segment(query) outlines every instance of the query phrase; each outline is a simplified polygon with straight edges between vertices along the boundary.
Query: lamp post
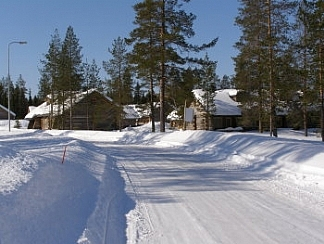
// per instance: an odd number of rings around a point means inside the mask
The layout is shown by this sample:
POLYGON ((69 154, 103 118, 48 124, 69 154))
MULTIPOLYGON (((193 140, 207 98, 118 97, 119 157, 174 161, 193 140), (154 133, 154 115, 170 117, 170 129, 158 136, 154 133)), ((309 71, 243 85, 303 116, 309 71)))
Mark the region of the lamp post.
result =
POLYGON ((22 45, 23 44, 27 44, 27 42, 25 41, 13 41, 8 44, 8 126, 9 132, 11 131, 10 124, 10 119, 11 115, 10 110, 10 87, 11 83, 10 76, 10 46, 13 44, 18 44, 22 45))

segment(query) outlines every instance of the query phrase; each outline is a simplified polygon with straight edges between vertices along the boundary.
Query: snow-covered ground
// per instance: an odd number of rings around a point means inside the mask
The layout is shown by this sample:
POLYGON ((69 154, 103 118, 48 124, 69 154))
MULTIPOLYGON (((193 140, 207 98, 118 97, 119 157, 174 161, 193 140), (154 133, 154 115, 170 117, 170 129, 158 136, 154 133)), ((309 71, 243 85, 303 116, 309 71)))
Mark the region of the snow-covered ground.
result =
POLYGON ((5 121, 0 122, 0 244, 70 243, 91 244, 108 243, 163 243, 247 243, 324 243, 324 143, 314 134, 306 138, 299 131, 279 130, 279 138, 271 138, 266 134, 231 132, 183 131, 168 131, 164 133, 150 133, 150 125, 129 129, 119 132, 85 131, 43 131, 12 128, 10 133, 5 121))

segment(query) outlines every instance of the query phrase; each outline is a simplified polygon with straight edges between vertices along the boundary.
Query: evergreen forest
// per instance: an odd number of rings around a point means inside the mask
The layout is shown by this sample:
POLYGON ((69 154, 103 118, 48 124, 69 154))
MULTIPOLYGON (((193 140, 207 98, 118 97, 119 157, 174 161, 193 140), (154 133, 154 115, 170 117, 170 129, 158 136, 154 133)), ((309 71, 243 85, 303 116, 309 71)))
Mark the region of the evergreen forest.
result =
MULTIPOLYGON (((149 104, 151 112, 152 132, 156 130, 155 126, 157 103, 159 107, 160 132, 165 132, 166 116, 173 110, 183 111, 185 104, 189 104, 194 100, 192 90, 198 88, 205 90, 210 96, 216 89, 234 88, 238 90, 237 101, 241 103, 242 115, 240 125, 245 128, 255 128, 260 132, 269 131, 271 136, 278 136, 277 127, 283 124, 296 129, 303 129, 307 137, 308 128, 321 128, 321 137, 324 142, 324 53, 324 0, 267 0, 261 1, 239 0, 238 14, 234 22, 240 28, 241 34, 239 40, 231 40, 238 53, 233 59, 235 73, 219 77, 216 72, 218 60, 211 60, 209 54, 217 44, 218 36, 206 43, 192 44, 190 39, 196 35, 193 24, 197 16, 184 10, 184 5, 191 0, 142 0, 133 5, 135 15, 134 28, 126 37, 116 37, 108 48, 109 58, 98 64, 95 59, 89 61, 83 57, 79 40, 72 26, 67 27, 64 38, 60 36, 59 30, 55 29, 50 39, 47 52, 41 61, 38 95, 32 98, 26 87, 26 83, 21 75, 14 85, 10 80, 10 94, 12 101, 12 109, 19 119, 24 117, 30 105, 38 105, 45 100, 46 96, 58 97, 63 106, 66 99, 70 98, 72 103, 75 92, 95 88, 103 94, 113 99, 115 103, 120 105, 133 104, 149 104), (99 73, 102 68, 106 74, 105 78, 100 77, 99 73)), ((6 107, 8 94, 8 79, 2 78, 0 85, 0 103, 6 107)), ((120 108, 120 120, 123 116, 123 112, 120 108)))

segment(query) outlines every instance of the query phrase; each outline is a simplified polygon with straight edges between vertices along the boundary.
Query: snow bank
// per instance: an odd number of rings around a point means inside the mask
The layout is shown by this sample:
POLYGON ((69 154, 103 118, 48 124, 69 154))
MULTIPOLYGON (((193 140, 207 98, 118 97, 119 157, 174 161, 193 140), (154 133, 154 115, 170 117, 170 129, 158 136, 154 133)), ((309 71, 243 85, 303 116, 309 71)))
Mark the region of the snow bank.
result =
POLYGON ((305 138, 291 131, 286 132, 286 138, 275 138, 254 133, 194 131, 173 131, 150 133, 150 124, 117 132, 89 131, 44 131, 17 129, 8 132, 2 127, 0 151, 0 244, 15 243, 106 243, 109 237, 110 243, 126 243, 134 233, 136 226, 129 218, 139 218, 139 203, 126 193, 130 183, 121 164, 116 164, 115 158, 111 156, 109 148, 115 145, 136 145, 149 148, 155 147, 183 151, 198 158, 199 163, 212 160, 214 164, 221 162, 227 170, 244 170, 251 173, 256 179, 272 182, 274 191, 286 192, 297 198, 303 190, 303 196, 312 196, 311 201, 316 201, 317 206, 323 206, 324 174, 324 145, 317 137, 305 138))
POLYGON ((314 179, 313 183, 324 190, 324 153, 324 145, 317 136, 310 133, 310 137, 304 137, 302 132, 298 132, 291 130, 283 130, 279 131, 279 138, 271 137, 267 134, 249 133, 234 132, 228 133, 204 131, 176 131, 168 130, 164 133, 150 133, 150 126, 146 125, 141 127, 127 129, 121 132, 96 132, 92 133, 80 132, 70 132, 70 136, 81 139, 85 138, 90 141, 102 141, 126 144, 141 144, 154 145, 158 147, 177 147, 194 154, 214 154, 218 156, 221 154, 225 158, 236 158, 237 163, 244 162, 249 162, 249 169, 255 171, 259 170, 266 176, 276 177, 286 175, 286 178, 292 178, 299 174, 297 182, 303 184, 302 179, 314 179))
POLYGON ((0 190, 0 194, 8 194, 18 189, 20 185, 28 182, 32 177, 34 172, 37 168, 37 163, 30 156, 17 153, 9 148, 0 145, 0 155, 2 155, 0 159, 0 171, 1 179, 0 190))

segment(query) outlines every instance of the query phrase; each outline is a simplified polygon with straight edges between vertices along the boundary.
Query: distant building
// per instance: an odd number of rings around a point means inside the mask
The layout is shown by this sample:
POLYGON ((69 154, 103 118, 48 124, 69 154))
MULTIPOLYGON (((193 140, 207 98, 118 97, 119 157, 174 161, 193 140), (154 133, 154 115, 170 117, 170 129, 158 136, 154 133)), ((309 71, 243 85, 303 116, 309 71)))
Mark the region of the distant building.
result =
POLYGON ((215 91, 214 98, 214 103, 215 111, 211 112, 209 118, 207 117, 206 104, 204 97, 204 91, 200 89, 193 90, 195 100, 190 106, 194 111, 193 121, 186 124, 186 129, 208 130, 231 129, 235 129, 238 125, 238 118, 242 117, 241 110, 239 104, 236 100, 237 90, 235 89, 227 89, 219 90, 215 91))
POLYGON ((92 130, 111 130, 116 129, 116 107, 111 98, 103 95, 93 88, 84 92, 78 92, 73 94, 72 99, 69 97, 60 102, 57 94, 53 100, 49 95, 46 100, 46 101, 37 107, 30 107, 29 112, 24 118, 29 121, 28 129, 55 129, 92 130))
MULTIPOLYGON (((3 120, 7 119, 8 121, 8 108, 5 107, 0 104, 0 120, 3 120)), ((16 116, 16 114, 14 112, 10 111, 10 118, 11 120, 15 120, 16 116)))

